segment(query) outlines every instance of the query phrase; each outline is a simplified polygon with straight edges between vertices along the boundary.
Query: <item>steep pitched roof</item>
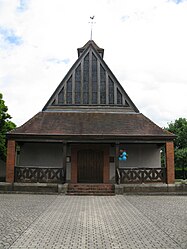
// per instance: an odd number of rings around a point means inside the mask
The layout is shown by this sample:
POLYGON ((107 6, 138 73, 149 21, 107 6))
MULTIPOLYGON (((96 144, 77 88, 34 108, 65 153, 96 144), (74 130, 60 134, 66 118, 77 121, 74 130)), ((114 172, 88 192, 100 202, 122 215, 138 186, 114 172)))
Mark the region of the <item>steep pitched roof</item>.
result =
POLYGON ((58 139, 62 139, 67 137, 71 139, 78 137, 82 139, 89 136, 93 139, 122 139, 141 140, 145 139, 151 141, 157 139, 161 141, 174 139, 174 135, 162 129, 155 124, 139 112, 137 108, 127 94, 103 59, 104 50, 96 45, 94 41, 88 41, 82 48, 78 49, 78 58, 57 88, 41 112, 40 112, 23 125, 8 133, 8 137, 18 138, 18 139, 42 136, 43 138, 54 137, 58 139))
POLYGON ((124 113, 106 113, 72 112, 40 112, 22 126, 9 133, 9 136, 20 136, 27 135, 25 136, 35 135, 39 136, 43 135, 48 136, 59 136, 62 138, 70 135, 72 139, 77 136, 81 136, 83 138, 84 136, 101 137, 99 138, 108 137, 113 137, 114 140, 116 137, 125 138, 142 138, 157 139, 155 138, 164 139, 172 139, 175 137, 170 133, 162 129, 155 124, 143 115, 139 113, 130 114, 124 113))
POLYGON ((77 49, 78 53, 78 58, 80 56, 85 49, 88 49, 86 48, 90 45, 92 45, 102 58, 103 58, 104 54, 104 49, 100 48, 93 40, 89 40, 83 47, 77 49))
POLYGON ((104 49, 98 47, 94 41, 88 41, 83 47, 78 49, 78 53, 79 57, 59 85, 43 109, 43 111, 50 109, 64 109, 64 107, 75 106, 95 106, 95 107, 99 106, 104 108, 109 105, 112 108, 119 106, 126 108, 130 111, 135 112, 139 112, 137 108, 127 94, 112 72, 104 61, 102 57, 103 57, 104 49))

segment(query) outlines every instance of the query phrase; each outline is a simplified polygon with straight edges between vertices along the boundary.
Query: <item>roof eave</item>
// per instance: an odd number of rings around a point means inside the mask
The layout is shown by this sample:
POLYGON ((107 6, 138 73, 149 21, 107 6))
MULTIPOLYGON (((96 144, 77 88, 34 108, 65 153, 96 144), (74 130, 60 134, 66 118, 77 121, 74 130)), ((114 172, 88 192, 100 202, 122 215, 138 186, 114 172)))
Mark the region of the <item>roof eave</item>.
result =
POLYGON ((79 139, 83 140, 87 139, 96 140, 104 140, 102 139, 109 140, 130 140, 134 141, 135 140, 139 141, 141 140, 150 141, 148 140, 154 141, 158 140, 165 141, 169 141, 174 140, 176 136, 174 135, 130 135, 118 134, 114 135, 108 134, 99 134, 101 135, 95 134, 42 134, 28 133, 24 134, 20 133, 9 133, 8 132, 7 137, 8 140, 13 139, 17 140, 26 139, 39 139, 37 138, 44 139, 56 139, 63 140, 61 139, 70 140, 79 139))

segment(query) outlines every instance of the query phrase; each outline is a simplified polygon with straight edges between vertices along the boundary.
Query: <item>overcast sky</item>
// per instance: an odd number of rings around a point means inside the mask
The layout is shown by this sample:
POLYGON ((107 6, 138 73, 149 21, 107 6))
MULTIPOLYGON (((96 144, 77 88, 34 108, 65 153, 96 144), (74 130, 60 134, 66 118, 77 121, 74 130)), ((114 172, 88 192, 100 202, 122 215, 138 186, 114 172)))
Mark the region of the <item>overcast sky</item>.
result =
POLYGON ((161 127, 165 127, 168 123, 180 117, 187 118, 187 0, 181 0, 0 0, 0 89, 13 121, 19 126, 25 122, 42 109, 56 88, 77 58, 77 48, 83 46, 90 38, 90 16, 95 15, 95 23, 93 29, 93 39, 97 45, 105 49, 104 59, 133 102, 141 112, 161 127))

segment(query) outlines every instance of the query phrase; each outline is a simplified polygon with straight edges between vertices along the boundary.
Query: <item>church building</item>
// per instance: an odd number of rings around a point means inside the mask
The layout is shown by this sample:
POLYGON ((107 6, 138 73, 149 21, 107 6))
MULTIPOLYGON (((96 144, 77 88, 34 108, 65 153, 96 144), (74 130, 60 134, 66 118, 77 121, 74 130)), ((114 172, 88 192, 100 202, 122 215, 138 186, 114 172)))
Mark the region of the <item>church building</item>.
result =
POLYGON ((130 98, 106 63, 103 59, 104 53, 104 49, 100 48, 93 40, 89 40, 84 46, 78 49, 78 58, 58 86, 42 110, 24 124, 7 134, 8 145, 7 152, 6 181, 10 183, 16 182, 29 183, 40 182, 38 183, 83 184, 99 184, 154 183, 161 182, 169 184, 174 184, 174 150, 173 143, 174 135, 162 129, 141 113, 130 98), (161 148, 165 148, 165 166, 161 165, 161 148), (120 159, 120 153, 126 152, 126 160, 120 159))

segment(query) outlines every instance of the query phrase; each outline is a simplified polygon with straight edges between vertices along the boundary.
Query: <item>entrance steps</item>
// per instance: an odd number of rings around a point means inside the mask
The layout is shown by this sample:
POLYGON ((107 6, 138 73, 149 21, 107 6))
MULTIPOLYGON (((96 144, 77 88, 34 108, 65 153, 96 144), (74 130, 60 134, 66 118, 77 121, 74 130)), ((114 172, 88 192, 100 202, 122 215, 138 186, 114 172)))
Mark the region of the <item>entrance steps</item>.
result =
POLYGON ((67 195, 105 195, 103 196, 110 195, 115 195, 115 186, 112 184, 88 184, 79 183, 75 184, 68 184, 67 195))

